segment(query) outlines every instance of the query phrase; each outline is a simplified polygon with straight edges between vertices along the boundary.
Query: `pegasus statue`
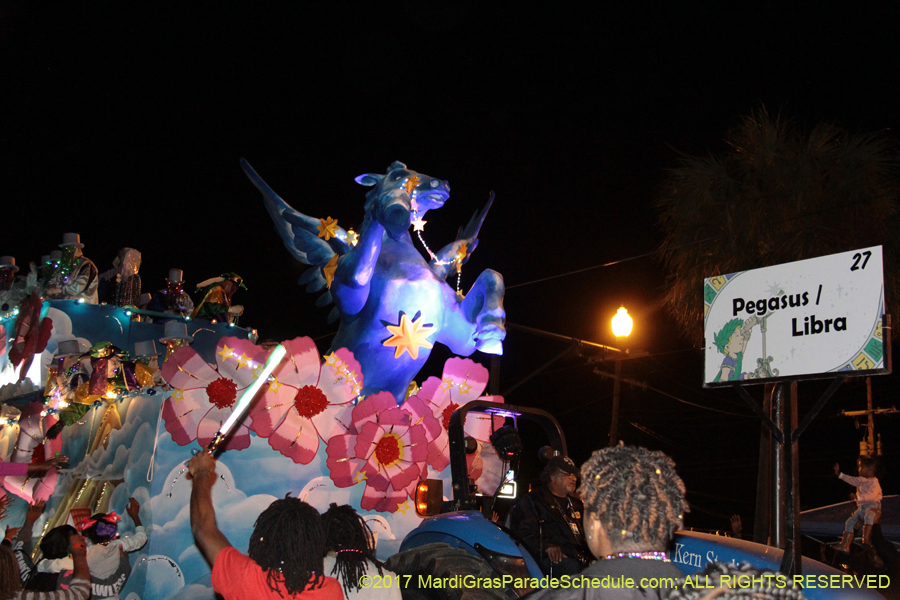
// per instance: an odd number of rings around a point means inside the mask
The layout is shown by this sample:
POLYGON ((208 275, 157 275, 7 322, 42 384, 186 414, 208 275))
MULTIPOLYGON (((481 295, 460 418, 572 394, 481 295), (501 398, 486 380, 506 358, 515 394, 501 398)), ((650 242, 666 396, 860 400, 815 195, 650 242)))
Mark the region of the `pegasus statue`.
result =
POLYGON ((355 178, 356 183, 373 188, 366 193, 365 216, 358 234, 339 227, 335 219, 312 218, 292 208, 274 192, 242 158, 242 168, 263 196, 265 205, 286 248, 298 260, 310 266, 298 281, 309 292, 326 291, 316 302, 319 307, 335 303, 327 322, 341 321, 331 349, 348 348, 363 368, 362 396, 381 391, 390 391, 399 405, 404 401, 409 385, 429 357, 434 342, 442 343, 459 356, 469 356, 476 350, 491 354, 502 354, 502 341, 505 337, 504 284, 500 274, 490 269, 481 273, 465 296, 445 282, 451 276, 458 281, 459 271, 477 245, 480 228, 493 200, 493 194, 484 208, 476 212, 465 227, 460 229, 456 240, 435 253, 426 247, 430 261, 414 246, 409 227, 421 232, 427 211, 441 208, 449 197, 449 183, 409 169, 401 162, 393 162, 384 175, 368 173, 355 178))

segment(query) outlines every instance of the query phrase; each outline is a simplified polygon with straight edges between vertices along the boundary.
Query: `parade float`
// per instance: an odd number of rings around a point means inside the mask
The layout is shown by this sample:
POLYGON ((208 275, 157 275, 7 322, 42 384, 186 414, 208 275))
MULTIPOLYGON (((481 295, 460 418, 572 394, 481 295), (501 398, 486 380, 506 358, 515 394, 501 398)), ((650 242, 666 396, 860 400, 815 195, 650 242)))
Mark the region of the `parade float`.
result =
MULTIPOLYGON (((43 478, 5 477, 2 492, 13 499, 6 523, 21 523, 29 502, 48 501, 34 529, 36 539, 60 524, 78 525, 98 511, 124 514, 130 498, 136 499, 150 541, 131 555, 131 573, 110 584, 123 600, 213 599, 210 569, 193 542, 189 511, 191 487, 184 465, 194 451, 216 451, 221 482, 212 489, 218 524, 229 540, 244 552, 256 517, 273 501, 291 494, 324 511, 333 503, 353 505, 376 536, 378 557, 384 559, 423 542, 443 541, 457 548, 477 548, 474 538, 504 542, 486 560, 508 561, 503 552, 521 552, 510 532, 482 517, 470 501, 475 490, 494 495, 505 481, 509 459, 490 442, 507 420, 535 410, 504 406, 502 397, 486 395, 489 371, 470 357, 475 351, 500 355, 505 334, 502 278, 494 271, 483 271, 467 291, 462 290, 461 269, 478 245, 478 234, 493 198, 460 230, 456 240, 434 253, 423 240, 424 216, 448 201, 449 184, 393 162, 385 174, 362 174, 355 181, 368 187, 360 232, 340 227, 336 219, 308 217, 285 203, 246 162, 242 167, 256 186, 287 250, 308 267, 299 281, 309 293, 319 293, 318 306, 334 305, 328 322, 340 321, 331 346, 323 353, 308 336, 260 344, 256 332, 236 325, 228 291, 243 283, 233 272, 203 283, 196 310, 185 296, 178 276, 170 276, 162 301, 145 305, 137 299, 136 269, 120 269, 112 302, 98 304, 90 298, 55 299, 43 297, 39 281, 74 277, 79 258, 69 252, 45 274, 27 279, 19 302, 3 304, 0 322, 4 342, 0 356, 0 424, 0 458, 7 462, 39 462, 59 454, 69 457, 68 469, 52 470, 43 478), (466 515, 427 517, 415 494, 424 482, 447 491, 429 499, 466 515), (419 376, 435 342, 457 354, 446 361, 439 376, 419 376)), ((748 560, 770 568, 778 558, 765 546, 695 534, 679 534, 671 559, 689 574, 713 560, 748 560)), ((803 560, 807 572, 839 573, 803 560)), ((554 448, 565 453, 564 435, 558 430, 554 448)), ((119 528, 127 535, 133 526, 125 517, 119 528)))
MULTIPOLYGON (((129 497, 138 501, 150 541, 132 556, 132 573, 118 593, 123 598, 213 598, 209 568, 194 545, 189 523, 190 482, 184 478, 186 461, 194 451, 216 445, 221 483, 213 490, 220 528, 238 547, 245 546, 256 516, 275 499, 291 493, 324 511, 331 503, 350 504, 363 515, 378 539, 378 555, 384 558, 396 552, 404 535, 422 521, 413 506, 416 483, 425 479, 450 481, 447 428, 452 411, 476 399, 500 404, 503 398, 486 396, 488 369, 468 357, 475 351, 501 354, 504 335, 503 279, 492 270, 482 273, 464 294, 459 273, 477 245, 479 229, 491 204, 477 212, 452 243, 434 253, 421 237, 427 211, 440 208, 450 195, 448 182, 412 171, 395 161, 384 174, 362 174, 356 182, 372 188, 366 196, 365 217, 358 233, 340 228, 336 219, 307 217, 283 202, 245 162, 244 169, 261 192, 277 231, 292 255, 310 266, 300 281, 309 292, 323 292, 319 305, 335 304, 328 321, 340 320, 331 348, 322 354, 311 339, 303 337, 260 346, 255 331, 236 326, 225 311, 220 320, 192 318, 189 310, 154 312, 125 302, 96 304, 84 298, 56 300, 42 297, 40 286, 1 315, 5 344, 0 360, 5 407, 0 432, 0 459, 11 462, 40 461, 58 454, 69 456, 69 466, 40 478, 5 477, 4 493, 14 498, 7 522, 21 522, 28 503, 47 499, 47 507, 35 527, 36 536, 64 523, 76 524, 92 513, 124 510, 129 497), (415 380, 436 341, 459 355, 446 361, 441 376, 415 380), (428 258, 414 246, 410 224, 428 258)), ((467 457, 469 474, 483 490, 499 484, 502 466, 487 441, 502 417, 473 419, 466 430, 478 449, 467 457)), ((126 517, 120 526, 125 535, 132 526, 126 517)), ((75 268, 64 260, 55 269, 75 268)))

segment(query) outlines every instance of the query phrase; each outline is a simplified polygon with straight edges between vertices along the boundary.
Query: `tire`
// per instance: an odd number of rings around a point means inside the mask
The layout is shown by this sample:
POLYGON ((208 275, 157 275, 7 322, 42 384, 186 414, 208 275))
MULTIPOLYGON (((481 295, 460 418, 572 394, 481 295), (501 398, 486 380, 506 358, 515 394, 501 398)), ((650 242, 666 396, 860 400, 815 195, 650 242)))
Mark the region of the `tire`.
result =
POLYGON ((445 582, 461 582, 464 576, 474 576, 478 581, 487 578, 498 578, 499 574, 482 558, 465 550, 443 543, 430 543, 391 556, 385 564, 386 568, 399 575, 411 575, 401 588, 403 600, 516 600, 517 596, 513 590, 507 588, 465 587, 460 586, 443 588, 419 586, 420 575, 426 578, 430 575, 432 581, 439 579, 445 582))

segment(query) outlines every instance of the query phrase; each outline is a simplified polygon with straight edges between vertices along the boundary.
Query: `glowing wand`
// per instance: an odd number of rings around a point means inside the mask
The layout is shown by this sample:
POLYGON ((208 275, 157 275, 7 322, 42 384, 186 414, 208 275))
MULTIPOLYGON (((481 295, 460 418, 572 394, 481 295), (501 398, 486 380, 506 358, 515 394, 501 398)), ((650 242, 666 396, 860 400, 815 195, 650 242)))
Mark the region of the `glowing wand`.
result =
POLYGON ((221 426, 206 449, 209 453, 213 454, 219 444, 231 430, 236 422, 240 419, 249 407, 256 394, 287 353, 284 345, 278 344, 272 351, 260 373, 254 381, 243 393, 236 403, 232 413, 229 417, 221 426))

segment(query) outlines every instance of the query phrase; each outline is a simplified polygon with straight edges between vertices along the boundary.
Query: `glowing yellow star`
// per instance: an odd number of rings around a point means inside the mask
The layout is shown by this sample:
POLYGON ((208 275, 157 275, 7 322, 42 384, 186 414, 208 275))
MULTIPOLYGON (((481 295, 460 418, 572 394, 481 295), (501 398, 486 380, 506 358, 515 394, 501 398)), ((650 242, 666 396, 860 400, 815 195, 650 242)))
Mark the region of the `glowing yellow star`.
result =
POLYGON ((414 211, 418 211, 419 207, 417 200, 413 199, 411 201, 411 210, 414 211))
POLYGON ((423 315, 414 321, 410 321, 408 315, 402 313, 400 323, 396 326, 390 325, 386 326, 392 336, 382 343, 387 347, 395 347, 395 358, 402 356, 403 352, 407 352, 413 360, 417 360, 420 346, 429 349, 433 347, 432 343, 427 339, 437 328, 423 324, 423 315))
POLYGON ((467 394, 471 388, 472 386, 466 382, 464 382, 458 385, 461 394, 467 394))
POLYGON ((336 364, 337 358, 334 352, 331 353, 325 356, 325 364, 330 365, 334 366, 336 364))
POLYGON ((337 235, 337 219, 332 219, 330 216, 325 219, 320 219, 320 225, 317 226, 318 233, 318 237, 322 238, 326 241, 337 235))
POLYGON ((354 481, 355 483, 359 483, 367 480, 367 477, 364 471, 359 471, 356 475, 354 481))
POLYGON ((415 174, 407 180, 404 185, 405 190, 408 194, 412 194, 416 187, 422 180, 415 174))
POLYGON ((176 402, 180 401, 180 400, 184 399, 183 392, 183 390, 179 389, 174 389, 172 394, 170 397, 176 402))
POLYGON ((359 236, 352 228, 347 231, 346 240, 345 238, 346 243, 352 246, 356 246, 358 242, 359 236))
POLYGON ((402 504, 398 505, 397 510, 397 511, 402 513, 405 515, 406 511, 410 508, 408 501, 404 501, 402 504))
POLYGON ((419 218, 411 222, 414 228, 414 231, 424 231, 424 227, 427 222, 421 218, 419 218))
POLYGON ((228 348, 227 344, 223 344, 223 349, 216 354, 222 357, 224 361, 232 357, 233 348, 228 348))
POLYGON ((453 381, 452 377, 448 377, 443 379, 439 389, 441 390, 439 391, 446 391, 453 387, 453 381))
POLYGON ((237 363, 238 361, 237 370, 239 370, 243 367, 248 367, 250 362, 251 361, 247 358, 245 353, 241 353, 243 354, 239 357, 237 357, 237 363))
POLYGON ((255 377, 259 377, 261 373, 265 366, 264 364, 258 364, 255 368, 251 369, 255 377))
POLYGON ((337 267, 338 257, 336 253, 327 264, 322 268, 326 281, 326 286, 330 289, 332 283, 334 278, 337 267))
POLYGON ((268 383, 269 388, 268 386, 269 391, 276 392, 279 390, 279 389, 283 384, 280 382, 274 377, 272 377, 272 378, 268 383))

